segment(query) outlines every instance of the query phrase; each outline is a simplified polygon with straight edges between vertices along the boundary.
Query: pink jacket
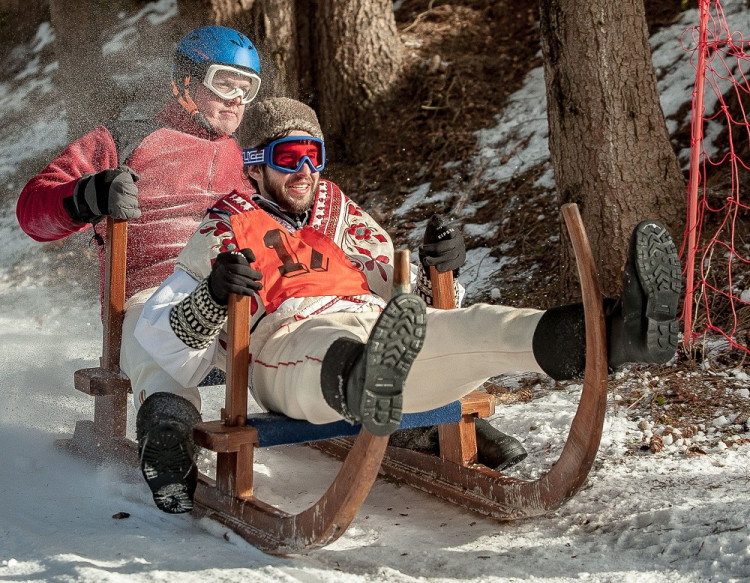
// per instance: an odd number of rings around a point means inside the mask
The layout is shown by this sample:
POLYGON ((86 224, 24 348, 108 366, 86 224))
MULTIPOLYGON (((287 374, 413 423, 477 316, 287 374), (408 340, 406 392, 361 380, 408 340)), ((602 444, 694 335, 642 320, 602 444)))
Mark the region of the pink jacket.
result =
MULTIPOLYGON (((23 188, 17 204, 17 218, 22 229, 35 240, 43 242, 56 240, 86 229, 90 225, 73 222, 63 208, 63 199, 72 196, 77 180, 86 173, 93 173, 127 163, 140 177, 137 183, 141 217, 128 222, 128 248, 126 297, 160 284, 172 273, 177 256, 196 229, 205 212, 221 197, 233 191, 253 192, 252 184, 243 175, 241 150, 233 137, 211 138, 205 130, 193 122, 177 103, 169 102, 143 134, 126 160, 118 160, 118 148, 110 129, 101 125, 72 143, 23 188)), ((99 251, 101 282, 104 274, 104 249, 101 245, 99 251)), ((104 221, 96 226, 98 234, 105 235, 104 221)))

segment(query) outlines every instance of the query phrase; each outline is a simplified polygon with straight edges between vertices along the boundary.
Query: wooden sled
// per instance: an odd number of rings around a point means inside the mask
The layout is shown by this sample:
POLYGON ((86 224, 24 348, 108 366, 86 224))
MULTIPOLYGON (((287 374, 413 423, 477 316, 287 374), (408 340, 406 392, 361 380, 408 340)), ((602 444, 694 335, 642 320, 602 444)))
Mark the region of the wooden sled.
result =
MULTIPOLYGON (((263 425, 268 415, 247 416, 249 329, 249 298, 231 296, 228 332, 226 397, 220 420, 201 423, 195 430, 196 443, 217 453, 216 477, 201 475, 195 497, 193 514, 217 520, 260 549, 272 553, 290 553, 322 546, 335 540, 346 530, 368 493, 379 472, 477 512, 504 520, 541 514, 558 506, 580 488, 589 472, 600 441, 606 403, 607 358, 601 295, 595 273, 595 266, 577 207, 565 204, 563 211, 577 258, 586 314, 587 360, 582 397, 562 455, 549 472, 536 481, 527 482, 504 476, 476 463, 476 442, 473 419, 494 414, 494 397, 477 391, 455 404, 437 411, 438 418, 417 419, 413 424, 439 424, 441 455, 437 456, 387 446, 388 437, 375 437, 362 428, 354 441, 339 437, 330 439, 330 427, 307 424, 317 436, 309 436, 295 442, 325 439, 318 447, 345 459, 330 487, 316 503, 300 513, 291 514, 259 500, 253 493, 253 448, 268 445, 268 427, 283 427, 292 421, 282 417, 281 421, 263 425)), ((59 443, 74 451, 98 457, 124 459, 137 465, 135 443, 125 437, 129 384, 119 371, 119 352, 124 303, 126 223, 109 219, 104 321, 104 346, 100 367, 76 371, 75 388, 95 397, 94 421, 78 421, 73 437, 59 443)), ((442 289, 452 302, 452 282, 437 277, 433 283, 438 308, 442 289)), ((408 281, 408 253, 397 264, 397 281, 408 281)))

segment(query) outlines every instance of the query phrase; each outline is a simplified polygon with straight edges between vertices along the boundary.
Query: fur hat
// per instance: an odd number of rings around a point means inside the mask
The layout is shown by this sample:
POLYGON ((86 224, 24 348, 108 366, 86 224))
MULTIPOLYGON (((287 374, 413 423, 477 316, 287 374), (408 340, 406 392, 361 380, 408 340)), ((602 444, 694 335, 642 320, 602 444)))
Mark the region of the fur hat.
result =
POLYGON ((308 106, 296 100, 283 97, 277 97, 254 102, 247 107, 244 117, 245 123, 244 131, 247 141, 246 147, 255 148, 280 138, 295 130, 304 131, 317 138, 323 139, 323 134, 314 110, 308 106))

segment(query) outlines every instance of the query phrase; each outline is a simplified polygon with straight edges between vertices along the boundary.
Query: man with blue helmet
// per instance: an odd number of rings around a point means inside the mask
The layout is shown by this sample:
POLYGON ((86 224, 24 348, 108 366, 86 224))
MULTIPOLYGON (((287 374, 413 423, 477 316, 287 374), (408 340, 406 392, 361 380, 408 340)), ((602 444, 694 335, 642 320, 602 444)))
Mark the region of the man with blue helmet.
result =
MULTIPOLYGON (((172 73, 173 96, 154 118, 118 121, 97 127, 72 143, 24 186, 17 204, 17 218, 23 230, 38 242, 57 240, 93 227, 96 240, 102 243, 107 231, 100 219, 108 216, 129 221, 127 259, 126 306, 121 354, 121 369, 130 377, 137 409, 154 391, 174 391, 194 400, 192 391, 187 393, 159 368, 133 338, 133 330, 144 303, 154 289, 172 273, 177 255, 195 230, 206 209, 228 192, 253 192, 253 185, 242 172, 242 154, 234 135, 244 115, 245 106, 256 97, 260 84, 260 59, 251 41, 242 33, 222 26, 207 26, 193 30, 177 44, 172 73)), ((100 271, 102 283, 105 264, 104 245, 99 245, 100 271)), ((158 439, 154 438, 151 445, 158 446, 158 439)))
POLYGON ((208 26, 191 32, 180 41, 174 56, 172 80, 173 93, 179 103, 197 123, 209 131, 233 134, 237 127, 230 115, 223 117, 202 97, 200 89, 207 88, 222 101, 230 101, 238 98, 243 106, 249 103, 257 96, 261 83, 259 57, 248 38, 241 33, 221 26, 208 26))

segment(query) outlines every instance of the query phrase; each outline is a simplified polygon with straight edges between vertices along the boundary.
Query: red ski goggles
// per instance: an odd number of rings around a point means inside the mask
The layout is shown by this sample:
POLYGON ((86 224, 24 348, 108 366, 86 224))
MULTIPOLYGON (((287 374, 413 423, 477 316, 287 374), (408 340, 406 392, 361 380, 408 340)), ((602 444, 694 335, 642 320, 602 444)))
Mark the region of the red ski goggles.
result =
POLYGON ((243 162, 245 166, 265 164, 276 170, 287 173, 295 173, 302 169, 303 164, 307 163, 312 172, 320 172, 325 166, 325 149, 323 140, 310 136, 290 136, 273 141, 264 148, 243 149, 243 162))

